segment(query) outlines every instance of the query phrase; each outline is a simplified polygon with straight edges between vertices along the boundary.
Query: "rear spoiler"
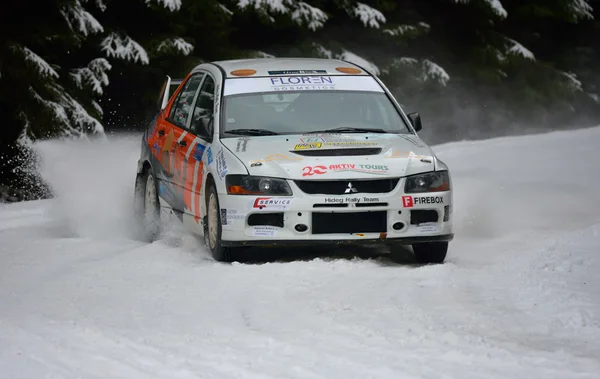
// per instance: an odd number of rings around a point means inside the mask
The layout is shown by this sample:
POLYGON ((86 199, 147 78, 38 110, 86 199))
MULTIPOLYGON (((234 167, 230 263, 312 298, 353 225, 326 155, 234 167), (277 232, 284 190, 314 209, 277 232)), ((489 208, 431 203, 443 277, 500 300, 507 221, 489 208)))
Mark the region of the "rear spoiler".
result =
POLYGON ((159 102, 160 110, 165 109, 169 101, 171 96, 183 81, 183 79, 172 79, 167 75, 160 92, 159 98, 159 102))

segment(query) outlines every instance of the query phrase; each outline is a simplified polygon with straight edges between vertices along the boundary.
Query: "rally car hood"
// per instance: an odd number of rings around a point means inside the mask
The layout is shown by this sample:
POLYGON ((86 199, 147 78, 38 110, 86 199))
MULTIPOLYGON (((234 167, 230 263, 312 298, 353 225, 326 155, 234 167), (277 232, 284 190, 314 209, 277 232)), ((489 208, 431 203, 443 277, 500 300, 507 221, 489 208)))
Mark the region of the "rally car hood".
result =
POLYGON ((373 179, 386 176, 399 177, 434 170, 435 158, 431 149, 416 136, 407 134, 364 134, 336 134, 260 136, 233 138, 225 138, 220 141, 239 159, 245 164, 250 175, 279 177, 293 179, 337 179, 358 178, 373 179))

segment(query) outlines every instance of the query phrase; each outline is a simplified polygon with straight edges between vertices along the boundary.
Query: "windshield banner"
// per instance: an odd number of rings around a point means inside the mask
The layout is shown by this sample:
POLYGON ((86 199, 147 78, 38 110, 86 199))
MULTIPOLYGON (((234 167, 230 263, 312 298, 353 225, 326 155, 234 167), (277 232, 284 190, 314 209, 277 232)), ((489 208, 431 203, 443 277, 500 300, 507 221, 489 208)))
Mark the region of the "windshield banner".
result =
POLYGON ((355 91, 384 92, 382 88, 373 77, 365 76, 341 76, 336 75, 332 76, 322 75, 324 76, 286 76, 251 78, 244 78, 226 79, 224 89, 223 96, 240 94, 285 91, 321 91, 325 90, 342 91, 355 91))

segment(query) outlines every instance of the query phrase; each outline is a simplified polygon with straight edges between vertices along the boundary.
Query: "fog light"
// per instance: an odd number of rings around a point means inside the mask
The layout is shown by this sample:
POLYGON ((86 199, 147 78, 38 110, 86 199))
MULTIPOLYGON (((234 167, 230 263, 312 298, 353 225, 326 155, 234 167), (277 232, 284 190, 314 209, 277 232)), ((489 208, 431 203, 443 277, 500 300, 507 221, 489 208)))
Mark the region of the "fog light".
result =
POLYGON ((404 229, 404 223, 400 222, 397 222, 392 225, 392 228, 397 231, 402 229, 403 227, 404 229))
POLYGON ((300 232, 304 232, 308 230, 308 226, 304 224, 296 224, 294 228, 295 228, 296 231, 300 232))

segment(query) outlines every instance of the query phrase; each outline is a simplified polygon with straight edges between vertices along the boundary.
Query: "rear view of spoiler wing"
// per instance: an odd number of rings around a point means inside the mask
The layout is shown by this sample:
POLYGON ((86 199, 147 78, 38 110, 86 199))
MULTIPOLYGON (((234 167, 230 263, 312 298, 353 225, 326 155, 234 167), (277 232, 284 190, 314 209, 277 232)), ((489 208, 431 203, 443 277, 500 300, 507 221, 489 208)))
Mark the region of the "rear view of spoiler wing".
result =
POLYGON ((183 81, 183 79, 172 79, 167 75, 159 96, 159 102, 160 110, 164 110, 167 105, 171 96, 183 81))

